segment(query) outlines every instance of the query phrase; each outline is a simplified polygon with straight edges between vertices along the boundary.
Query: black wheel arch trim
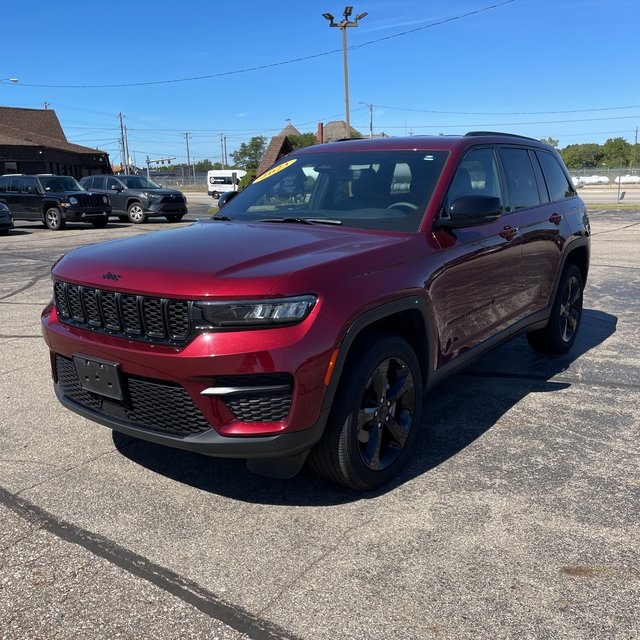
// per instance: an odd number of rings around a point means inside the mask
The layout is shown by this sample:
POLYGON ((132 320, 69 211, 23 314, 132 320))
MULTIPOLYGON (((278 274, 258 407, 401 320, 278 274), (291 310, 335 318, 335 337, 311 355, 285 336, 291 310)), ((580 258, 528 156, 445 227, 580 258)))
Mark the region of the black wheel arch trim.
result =
MULTIPOLYGON (((431 379, 435 371, 435 345, 437 341, 437 336, 434 329, 434 321, 431 316, 430 310, 424 298, 418 295, 414 295, 395 300, 366 311, 356 318, 349 327, 339 345, 339 352, 325 396, 321 412, 321 423, 325 422, 335 397, 337 390, 347 359, 356 340, 377 323, 391 316, 410 311, 413 312, 417 310, 420 314, 425 327, 424 336, 423 353, 416 352, 423 378, 423 392, 430 386, 431 379)), ((401 337, 401 333, 395 332, 401 337)))

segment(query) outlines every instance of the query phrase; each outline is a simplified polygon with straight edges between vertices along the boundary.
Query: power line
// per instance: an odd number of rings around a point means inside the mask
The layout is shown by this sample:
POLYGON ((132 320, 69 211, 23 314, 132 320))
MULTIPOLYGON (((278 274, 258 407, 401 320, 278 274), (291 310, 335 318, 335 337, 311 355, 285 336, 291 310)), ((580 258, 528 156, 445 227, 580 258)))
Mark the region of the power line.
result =
MULTIPOLYGON (((137 82, 130 83, 89 85, 66 85, 34 84, 22 82, 17 86, 43 88, 82 89, 111 88, 125 88, 179 83, 224 77, 273 68, 311 60, 342 52, 341 48, 288 60, 220 73, 196 76, 184 78, 137 82)), ((496 9, 517 1, 518 0, 504 0, 503 2, 497 3, 479 9, 429 23, 425 25, 387 36, 382 37, 359 44, 348 47, 348 50, 353 50, 411 34, 496 9)))

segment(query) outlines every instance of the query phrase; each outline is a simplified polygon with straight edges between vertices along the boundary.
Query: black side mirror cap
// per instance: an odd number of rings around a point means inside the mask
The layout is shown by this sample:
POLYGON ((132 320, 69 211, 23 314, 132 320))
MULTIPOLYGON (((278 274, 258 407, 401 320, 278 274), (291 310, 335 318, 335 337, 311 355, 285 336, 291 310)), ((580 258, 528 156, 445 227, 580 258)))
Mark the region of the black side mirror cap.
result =
POLYGON ((239 191, 228 191, 220 194, 217 205, 219 210, 231 200, 238 195, 239 191))
POLYGON ((499 219, 503 211, 502 202, 500 198, 494 196, 478 195, 463 195, 455 199, 450 205, 448 211, 448 216, 445 215, 438 220, 439 225, 446 228, 460 228, 483 225, 499 219))

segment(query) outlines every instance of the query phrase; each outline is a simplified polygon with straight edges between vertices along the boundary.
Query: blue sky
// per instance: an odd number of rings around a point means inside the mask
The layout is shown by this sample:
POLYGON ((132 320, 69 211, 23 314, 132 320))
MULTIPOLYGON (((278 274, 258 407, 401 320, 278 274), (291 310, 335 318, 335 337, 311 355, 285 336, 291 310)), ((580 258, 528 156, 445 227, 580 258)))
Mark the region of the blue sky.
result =
MULTIPOLYGON (((18 78, 20 83, 0 82, 0 106, 55 109, 69 141, 109 151, 113 163, 120 162, 118 113, 124 113, 130 151, 139 166, 146 158, 175 157, 177 163, 186 161, 185 131, 189 133, 190 160, 221 160, 221 133, 230 153, 254 135, 275 136, 290 122, 302 132, 315 132, 319 121, 344 120, 345 107, 341 32, 321 17, 327 11, 339 20, 346 5, 338 0, 247 0, 237 4, 208 0, 97 3, 66 0, 51 2, 26 0, 3 7, 3 55, 0 78, 18 78)), ((621 137, 632 143, 640 120, 639 0, 354 0, 354 15, 369 12, 356 28, 347 29, 351 125, 366 135, 372 103, 374 132, 393 135, 458 134, 477 129, 503 130, 534 137, 556 137, 562 146, 621 137)))

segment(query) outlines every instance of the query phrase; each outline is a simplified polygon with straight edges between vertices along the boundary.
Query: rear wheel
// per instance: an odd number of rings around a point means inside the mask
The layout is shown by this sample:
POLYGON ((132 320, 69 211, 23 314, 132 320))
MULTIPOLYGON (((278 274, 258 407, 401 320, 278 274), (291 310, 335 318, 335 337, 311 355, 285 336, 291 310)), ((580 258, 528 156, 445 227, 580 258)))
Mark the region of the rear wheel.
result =
POLYGON ((47 228, 51 230, 58 230, 62 229, 65 225, 65 221, 59 208, 55 207, 50 207, 45 211, 44 218, 44 223, 47 228))
POLYGON ((581 320, 583 305, 583 281, 581 272, 575 264, 568 264, 562 275, 547 325, 542 329, 528 333, 527 338, 530 344, 535 350, 548 353, 561 354, 566 353, 572 346, 576 339, 581 320))
POLYGON ((139 202, 135 202, 130 204, 128 208, 128 217, 129 221, 135 224, 138 224, 146 222, 147 218, 143 208, 139 202))
POLYGON ((184 214, 168 214, 165 216, 169 223, 179 223, 182 219, 184 214))
POLYGON ((343 373, 342 378, 323 437, 311 452, 309 459, 312 468, 320 475, 331 481, 361 490, 371 490, 387 482, 401 469, 410 453, 420 422, 422 395, 422 378, 418 360, 411 346, 402 338, 387 334, 375 334, 352 353, 343 373))

